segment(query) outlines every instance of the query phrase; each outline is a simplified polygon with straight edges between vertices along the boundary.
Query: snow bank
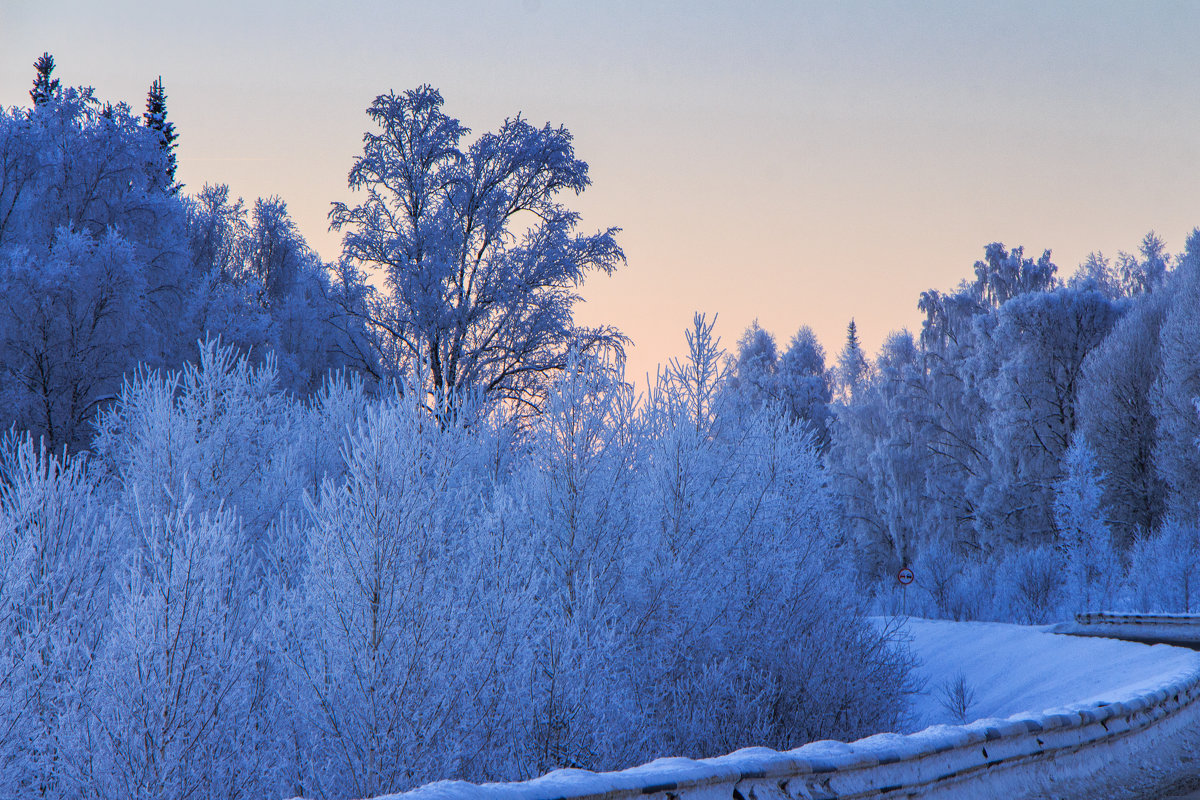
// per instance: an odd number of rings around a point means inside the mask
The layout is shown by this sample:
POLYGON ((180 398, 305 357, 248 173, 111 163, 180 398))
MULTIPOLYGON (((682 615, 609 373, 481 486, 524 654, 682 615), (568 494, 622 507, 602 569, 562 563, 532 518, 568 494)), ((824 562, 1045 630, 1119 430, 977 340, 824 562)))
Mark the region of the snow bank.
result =
POLYGON ((631 800, 650 795, 657 800, 779 800, 908 797, 935 798, 1080 798, 1131 797, 1173 776, 1183 760, 1200 752, 1200 654, 1171 648, 1055 636, 1044 629, 988 624, 938 623, 916 620, 907 623, 914 647, 923 653, 921 670, 929 680, 961 672, 982 687, 978 707, 1003 711, 1048 700, 1057 708, 981 719, 962 726, 935 725, 911 734, 883 733, 851 743, 821 741, 783 753, 756 747, 709 760, 663 759, 611 774, 564 769, 521 783, 478 785, 452 781, 437 782, 388 800, 631 800))
POLYGON ((1127 700, 1186 677, 1200 662, 1193 651, 1162 645, 1148 645, 1119 640, 1055 635, 1050 628, 983 622, 952 622, 909 618, 900 628, 917 660, 912 676, 922 688, 913 698, 905 731, 919 730, 934 724, 955 724, 980 718, 1032 714, 1049 709, 1127 700), (960 674, 973 698, 964 721, 945 706, 952 685, 960 674))
POLYGON ((1110 612, 1091 612, 1076 615, 1075 621, 1054 625, 1051 630, 1055 633, 1094 637, 1114 637, 1134 641, 1160 642, 1181 645, 1194 648, 1200 646, 1200 626, 1197 615, 1164 613, 1152 614, 1133 614, 1110 612))

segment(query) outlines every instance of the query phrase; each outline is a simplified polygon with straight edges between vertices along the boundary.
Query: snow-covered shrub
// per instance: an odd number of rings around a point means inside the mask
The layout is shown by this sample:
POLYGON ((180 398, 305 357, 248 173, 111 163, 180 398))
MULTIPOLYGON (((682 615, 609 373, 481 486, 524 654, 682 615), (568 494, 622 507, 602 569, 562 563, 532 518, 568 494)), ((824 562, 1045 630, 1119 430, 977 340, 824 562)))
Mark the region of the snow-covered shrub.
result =
POLYGON ((665 755, 709 756, 754 744, 788 748, 819 737, 851 738, 894 726, 907 658, 889 633, 866 624, 855 596, 819 458, 808 429, 769 409, 734 420, 717 418, 702 361, 665 378, 641 405, 609 365, 577 357, 550 390, 545 409, 519 427, 496 412, 478 419, 466 403, 439 417, 410 388, 370 398, 354 380, 335 377, 306 402, 289 400, 276 388, 270 362, 261 368, 211 341, 182 373, 140 373, 102 416, 92 455, 61 462, 25 440, 0 451, 0 624, 11 646, 1 656, 3 788, 16 795, 141 797, 370 796, 441 778, 516 780, 559 767, 618 768, 665 755))
POLYGON ((371 408, 344 447, 345 479, 326 478, 308 503, 306 564, 298 588, 285 597, 278 653, 295 691, 287 694, 305 729, 297 772, 303 792, 323 796, 371 796, 447 775, 480 774, 475 759, 488 759, 487 738, 505 728, 494 716, 505 667, 506 627, 520 611, 521 592, 509 594, 514 569, 502 547, 497 551, 495 523, 480 525, 484 487, 476 478, 472 436, 461 428, 443 425, 414 402, 415 392, 371 408))
MULTIPOLYGON (((581 365, 562 380, 535 426, 528 456, 508 487, 525 511, 540 587, 530 694, 539 699, 520 775, 568 765, 609 768, 671 754, 706 757, 752 744, 789 748, 812 738, 851 736, 890 725, 904 673, 904 660, 885 635, 866 625, 852 597, 844 554, 835 545, 830 502, 816 450, 805 429, 765 410, 724 426, 693 399, 704 389, 660 383, 641 413, 635 413, 629 392, 592 365, 581 365)), ((682 369, 675 376, 702 373, 682 369)))
POLYGON ((1169 516, 1154 534, 1137 539, 1130 549, 1129 586, 1129 601, 1137 611, 1187 613, 1200 610, 1200 530, 1194 525, 1169 516))
POLYGON ((1117 595, 1122 573, 1119 555, 1115 550, 1110 529, 1106 519, 1107 509, 1102 506, 1103 479, 1096 462, 1096 456, 1082 435, 1078 432, 1064 459, 1066 475, 1060 484, 1055 503, 1055 512, 1061 551, 1065 559, 1064 580, 1064 601, 1071 611, 1095 611, 1111 607, 1117 595))
POLYGON ((1007 557, 997 567, 997 582, 1004 591, 1002 600, 1004 604, 994 618, 999 619, 1011 619, 1023 624, 1043 624, 1056 618, 1064 593, 1064 559, 1056 549, 1046 544, 1033 547, 1015 548, 1007 553, 1007 557))
POLYGON ((964 725, 973 720, 972 713, 976 700, 976 694, 974 689, 970 684, 963 673, 959 671, 953 677, 948 679, 938 687, 938 702, 947 712, 955 724, 964 725))
POLYGON ((108 551, 104 509, 97 500, 85 462, 80 458, 55 457, 28 437, 7 437, 0 441, 0 790, 0 797, 57 796, 70 792, 87 757, 86 743, 72 736, 86 721, 94 700, 89 677, 92 658, 105 627, 108 551))
POLYGON ((961 600, 963 576, 966 565, 963 559, 953 552, 952 548, 943 542, 935 540, 919 551, 912 566, 915 578, 910 590, 913 607, 906 612, 937 618, 962 619, 965 609, 961 600))
POLYGON ((267 740, 261 649, 256 646, 262 610, 252 582, 251 549, 233 512, 228 510, 194 515, 186 499, 167 515, 139 520, 143 537, 119 572, 108 632, 93 665, 98 688, 86 730, 89 749, 87 790, 103 797, 144 798, 261 797, 260 781, 271 755, 263 747, 267 740))
POLYGON ((122 511, 132 524, 141 512, 147 520, 166 516, 188 497, 195 514, 214 513, 224 507, 234 508, 255 542, 288 503, 297 504, 300 489, 287 469, 293 409, 278 388, 271 359, 259 368, 232 347, 210 340, 200 345, 198 359, 178 372, 143 372, 127 381, 115 406, 100 415, 94 450, 101 463, 120 484, 122 511))

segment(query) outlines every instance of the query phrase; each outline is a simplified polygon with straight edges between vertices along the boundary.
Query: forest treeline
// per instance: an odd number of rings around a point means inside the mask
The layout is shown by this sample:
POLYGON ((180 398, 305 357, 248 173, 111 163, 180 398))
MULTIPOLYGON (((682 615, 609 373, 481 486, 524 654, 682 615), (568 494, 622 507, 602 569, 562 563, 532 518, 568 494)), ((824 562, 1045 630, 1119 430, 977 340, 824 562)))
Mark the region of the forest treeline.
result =
POLYGON ((926 290, 917 301, 924 318, 918 336, 904 330, 889 335, 873 360, 863 352, 853 320, 836 362, 830 365, 809 329, 802 327, 782 356, 772 335, 753 324, 740 341, 731 365, 730 404, 737 409, 769 408, 814 432, 845 535, 852 541, 858 586, 874 595, 874 608, 952 618, 1045 623, 1089 608, 1184 612, 1200 610, 1200 325, 1200 231, 1195 231, 1177 256, 1151 231, 1133 254, 1122 252, 1113 260, 1096 251, 1065 280, 1047 250, 1036 260, 998 243, 987 245, 970 278, 951 291, 926 290), (902 567, 914 568, 916 583, 906 590, 894 578, 902 567))
POLYGON ((855 540, 860 576, 875 579, 884 595, 896 589, 889 577, 901 564, 915 567, 919 588, 909 593, 924 613, 961 619, 988 618, 1040 623, 1086 609, 1115 608, 1187 612, 1200 608, 1196 592, 1200 553, 1200 450, 1200 232, 1194 232, 1176 257, 1150 232, 1135 253, 1111 259, 1095 252, 1067 279, 1060 278, 1047 250, 1037 261, 1000 244, 989 244, 972 277, 951 292, 925 291, 918 302, 924 318, 919 336, 892 334, 869 367, 850 341, 840 359, 842 379, 826 466, 855 540))

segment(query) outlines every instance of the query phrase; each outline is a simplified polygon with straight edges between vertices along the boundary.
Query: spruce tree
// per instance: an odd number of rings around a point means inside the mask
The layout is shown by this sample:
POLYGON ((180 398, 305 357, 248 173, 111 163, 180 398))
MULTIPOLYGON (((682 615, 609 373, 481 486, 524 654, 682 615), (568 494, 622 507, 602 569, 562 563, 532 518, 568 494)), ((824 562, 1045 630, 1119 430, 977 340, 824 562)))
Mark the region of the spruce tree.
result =
POLYGON ((846 403, 853 397, 867 373, 868 365, 858 338, 855 321, 851 319, 848 325, 846 343, 838 359, 838 368, 839 388, 843 399, 846 403))
POLYGON ((60 84, 59 79, 50 79, 55 66, 54 59, 48 52, 44 52, 33 64, 36 74, 30 94, 34 107, 39 106, 52 99, 60 84))
POLYGON ((172 122, 167 121, 166 94, 160 75, 148 92, 144 122, 145 126, 158 132, 160 136, 160 144, 164 152, 167 166, 166 171, 167 182, 172 192, 177 192, 180 186, 174 182, 177 164, 175 152, 177 136, 172 122))

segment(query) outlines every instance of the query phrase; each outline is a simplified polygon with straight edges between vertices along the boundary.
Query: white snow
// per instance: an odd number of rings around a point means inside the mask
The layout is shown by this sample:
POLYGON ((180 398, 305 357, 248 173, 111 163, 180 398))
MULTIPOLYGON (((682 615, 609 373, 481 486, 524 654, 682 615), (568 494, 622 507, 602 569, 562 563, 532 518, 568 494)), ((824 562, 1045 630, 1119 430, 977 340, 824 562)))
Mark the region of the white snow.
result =
POLYGON ((1000 718, 1086 704, 1125 700, 1160 687, 1200 667, 1200 652, 1164 645, 1148 645, 1111 639, 1061 635, 1049 632, 1049 626, 1035 627, 989 622, 957 622, 911 618, 900 623, 916 661, 913 678, 923 689, 913 698, 905 731, 917 731, 934 724, 959 724, 959 720, 941 702, 947 686, 961 673, 975 698, 965 721, 991 717, 1000 718))

